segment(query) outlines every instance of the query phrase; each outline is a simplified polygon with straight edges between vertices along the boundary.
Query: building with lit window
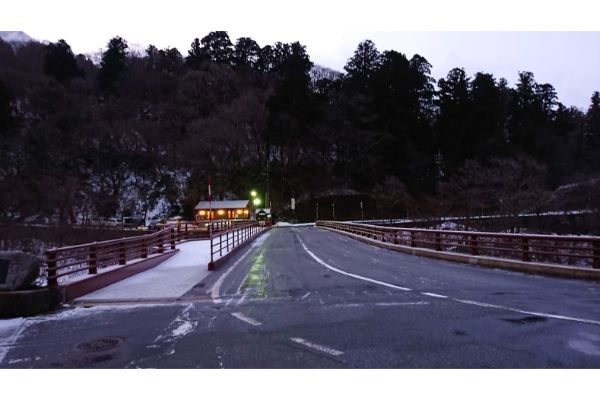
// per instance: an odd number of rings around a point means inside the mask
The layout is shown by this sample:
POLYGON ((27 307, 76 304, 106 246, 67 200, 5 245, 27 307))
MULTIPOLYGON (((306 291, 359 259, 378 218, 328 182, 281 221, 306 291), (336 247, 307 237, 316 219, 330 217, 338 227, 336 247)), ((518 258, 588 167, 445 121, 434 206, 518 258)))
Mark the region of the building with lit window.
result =
POLYGON ((223 220, 246 219, 250 219, 251 215, 249 200, 225 200, 223 201, 212 201, 210 205, 208 201, 200 201, 195 208, 195 214, 196 220, 223 220), (212 211, 212 215, 208 215, 211 213, 212 211))

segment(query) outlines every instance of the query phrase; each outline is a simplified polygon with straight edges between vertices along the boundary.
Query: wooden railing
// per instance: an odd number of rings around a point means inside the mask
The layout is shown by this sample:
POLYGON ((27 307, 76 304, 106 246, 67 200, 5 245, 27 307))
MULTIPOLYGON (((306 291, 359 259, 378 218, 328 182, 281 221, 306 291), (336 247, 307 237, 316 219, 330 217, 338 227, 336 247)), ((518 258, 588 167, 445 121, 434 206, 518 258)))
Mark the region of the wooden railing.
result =
MULTIPOLYGON (((124 265, 133 260, 148 258, 176 248, 176 243, 186 240, 210 239, 208 221, 182 221, 176 224, 162 226, 160 230, 154 233, 140 236, 104 241, 51 249, 45 252, 46 260, 47 286, 52 287, 58 287, 60 278, 85 273, 90 274, 97 274, 99 269, 115 266, 124 265)), ((250 221, 221 221, 211 221, 211 228, 213 235, 211 242, 211 249, 219 245, 217 252, 228 251, 257 233, 258 224, 250 221)))
POLYGON ((438 251, 446 251, 527 261, 570 265, 584 267, 600 268, 600 237, 590 236, 572 236, 516 234, 440 230, 383 227, 363 224, 326 221, 317 221, 315 225, 371 238, 376 240, 413 247, 432 249, 438 251))
POLYGON ((214 269, 214 262, 216 257, 221 257, 225 255, 235 248, 253 238, 262 231, 268 228, 254 221, 251 221, 244 224, 240 224, 227 230, 215 233, 215 231, 210 239, 211 259, 209 266, 209 270, 214 269))
POLYGON ((47 286, 52 287, 57 287, 59 278, 79 273, 87 270, 88 274, 98 274, 98 269, 118 265, 125 265, 133 259, 144 259, 150 257, 154 254, 163 253, 167 250, 174 250, 176 241, 178 240, 176 231, 174 227, 168 227, 152 234, 135 237, 126 238, 51 249, 46 251, 47 277, 47 286))

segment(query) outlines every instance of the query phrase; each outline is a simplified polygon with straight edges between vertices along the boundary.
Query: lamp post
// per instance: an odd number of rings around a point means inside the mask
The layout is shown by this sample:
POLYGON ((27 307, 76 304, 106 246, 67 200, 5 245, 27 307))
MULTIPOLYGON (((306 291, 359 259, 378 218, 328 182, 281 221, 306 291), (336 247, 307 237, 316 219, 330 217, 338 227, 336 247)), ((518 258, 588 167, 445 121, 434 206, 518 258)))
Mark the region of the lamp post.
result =
POLYGON ((335 217, 335 205, 332 201, 332 214, 334 222, 336 220, 335 217))

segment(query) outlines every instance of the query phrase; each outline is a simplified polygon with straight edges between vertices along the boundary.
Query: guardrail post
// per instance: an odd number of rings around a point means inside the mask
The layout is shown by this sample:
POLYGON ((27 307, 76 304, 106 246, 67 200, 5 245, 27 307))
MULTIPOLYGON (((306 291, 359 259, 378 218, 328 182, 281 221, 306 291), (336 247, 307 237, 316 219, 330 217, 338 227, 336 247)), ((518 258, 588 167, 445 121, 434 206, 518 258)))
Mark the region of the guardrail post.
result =
POLYGON ((411 247, 415 247, 416 243, 415 242, 414 236, 414 232, 410 231, 410 245, 411 247))
POLYGON ((442 250, 441 243, 441 236, 440 232, 435 232, 435 249, 436 251, 440 251, 442 250))
POLYGON ((162 232, 158 237, 158 253, 164 253, 163 238, 162 232))
POLYGON ((594 240, 592 245, 593 249, 593 260, 592 265, 594 269, 600 269, 600 241, 596 240, 594 240))
MULTIPOLYGON (((171 250, 175 250, 176 249, 175 242, 175 231, 172 227, 171 232, 171 250)), ((179 230, 179 227, 178 228, 179 230)))
POLYGON ((145 238, 143 238, 142 241, 141 258, 147 258, 148 254, 147 249, 147 243, 145 238))
POLYGON ((221 257, 222 255, 222 234, 220 234, 219 237, 220 241, 219 239, 219 253, 221 257))
POLYGON ((472 255, 477 255, 479 254, 478 249, 478 243, 476 235, 471 235, 471 239, 470 244, 471 246, 470 251, 472 255))
POLYGON ((56 253, 52 251, 46 251, 47 267, 47 283, 48 287, 58 287, 56 272, 57 263, 56 260, 56 253))
POLYGON ((393 243, 395 244, 399 244, 398 236, 397 232, 394 232, 394 236, 393 243))
POLYGON ((522 260, 525 261, 530 261, 529 250, 528 240, 527 238, 523 238, 522 241, 522 260))
POLYGON ((126 251, 125 246, 123 242, 120 242, 119 245, 119 265, 125 265, 126 263, 126 251))
POLYGON ((91 274, 97 274, 97 264, 96 247, 94 246, 90 246, 89 251, 89 264, 88 273, 91 274))

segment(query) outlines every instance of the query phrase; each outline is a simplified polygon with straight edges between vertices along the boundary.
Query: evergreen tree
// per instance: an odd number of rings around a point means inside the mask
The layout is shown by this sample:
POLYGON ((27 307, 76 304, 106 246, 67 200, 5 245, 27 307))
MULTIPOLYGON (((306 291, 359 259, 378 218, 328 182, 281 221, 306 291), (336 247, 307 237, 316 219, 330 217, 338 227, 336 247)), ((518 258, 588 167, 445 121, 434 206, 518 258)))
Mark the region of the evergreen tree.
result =
POLYGON ((207 56, 210 61, 217 63, 233 64, 234 52, 233 46, 227 32, 223 31, 215 31, 210 33, 201 40, 203 54, 207 56))
POLYGON ((347 73, 350 80, 357 88, 365 90, 370 87, 371 80, 374 76, 376 71, 380 65, 381 61, 380 54, 373 42, 369 40, 365 40, 359 44, 352 57, 349 59, 344 68, 347 73))
POLYGON ((128 45, 125 40, 119 37, 115 37, 109 41, 107 49, 102 56, 101 67, 98 75, 98 79, 101 89, 106 92, 114 92, 117 87, 119 82, 123 79, 127 67, 126 62, 128 45))
POLYGON ((246 37, 242 37, 237 40, 234 50, 234 65, 238 68, 256 68, 259 58, 259 54, 261 50, 260 46, 256 42, 250 38, 246 37))
POLYGON ((76 61, 70 46, 62 39, 55 43, 50 43, 47 47, 48 51, 44 59, 44 72, 54 78, 59 82, 63 83, 75 77, 81 77, 84 75, 82 70, 77 66, 76 61))

